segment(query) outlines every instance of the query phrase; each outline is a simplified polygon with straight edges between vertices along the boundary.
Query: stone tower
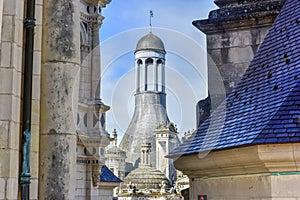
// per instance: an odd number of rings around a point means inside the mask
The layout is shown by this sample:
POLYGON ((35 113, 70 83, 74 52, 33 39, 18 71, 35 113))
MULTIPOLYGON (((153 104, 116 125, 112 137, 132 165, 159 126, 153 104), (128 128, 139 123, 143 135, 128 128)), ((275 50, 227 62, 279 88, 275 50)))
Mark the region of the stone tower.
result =
MULTIPOLYGON (((80 71, 77 122, 77 136, 76 183, 77 187, 76 189, 75 198, 95 198, 103 195, 103 189, 99 178, 101 169, 105 162, 105 156, 104 158, 105 148, 110 144, 110 138, 108 133, 106 130, 106 113, 110 108, 101 101, 100 93, 101 77, 100 48, 100 44, 99 31, 103 22, 102 9, 112 1, 110 0, 93 1, 87 0, 80 0, 80 54, 81 60, 80 71)), ((115 185, 110 189, 112 190, 115 185)))
POLYGON ((242 0, 215 0, 214 3, 220 8, 210 12, 208 19, 194 21, 193 25, 206 34, 207 40, 208 66, 208 88, 210 96, 206 99, 200 102, 197 106, 197 125, 199 125, 207 115, 210 109, 207 109, 207 103, 211 103, 212 112, 218 106, 236 85, 248 67, 250 63, 269 30, 285 1, 286 0, 250 0, 246 1, 242 0), (222 80, 218 80, 215 80, 221 76, 222 80), (217 81, 221 83, 217 84, 217 81), (223 84, 225 88, 225 92, 224 89, 223 84))
MULTIPOLYGON (((155 145, 155 135, 154 130, 158 127, 161 122, 168 123, 169 121, 167 114, 166 107, 165 78, 165 55, 166 53, 163 42, 151 32, 140 39, 136 47, 135 53, 136 75, 135 112, 120 144, 120 148, 127 152, 127 156, 126 173, 130 172, 132 169, 137 168, 140 161, 140 157, 141 141, 146 141, 155 145)), ((156 166, 155 161, 155 153, 153 150, 151 157, 151 162, 152 166, 156 166)), ((152 149, 156 149, 154 145, 152 149)))
POLYGON ((106 160, 105 163, 108 168, 119 178, 122 180, 124 179, 125 175, 125 166, 126 152, 120 149, 117 145, 117 133, 115 129, 114 130, 112 133, 114 139, 113 139, 112 143, 112 147, 106 150, 105 155, 106 160))
POLYGON ((156 136, 156 168, 163 172, 169 180, 171 184, 172 185, 177 178, 177 171, 174 166, 173 163, 173 159, 168 158, 164 157, 166 156, 174 149, 178 146, 179 146, 180 142, 177 135, 178 134, 176 126, 172 123, 167 123, 169 124, 160 124, 160 126, 155 130, 156 136))

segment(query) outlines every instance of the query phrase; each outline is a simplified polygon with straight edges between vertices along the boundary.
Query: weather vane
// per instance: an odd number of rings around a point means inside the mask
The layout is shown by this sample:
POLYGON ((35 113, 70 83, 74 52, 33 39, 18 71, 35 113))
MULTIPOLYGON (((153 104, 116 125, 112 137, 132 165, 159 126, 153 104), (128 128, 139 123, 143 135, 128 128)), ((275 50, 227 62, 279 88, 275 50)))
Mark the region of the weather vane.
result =
POLYGON ((154 11, 150 10, 150 25, 149 23, 150 28, 150 32, 152 32, 152 24, 153 12, 154 11))

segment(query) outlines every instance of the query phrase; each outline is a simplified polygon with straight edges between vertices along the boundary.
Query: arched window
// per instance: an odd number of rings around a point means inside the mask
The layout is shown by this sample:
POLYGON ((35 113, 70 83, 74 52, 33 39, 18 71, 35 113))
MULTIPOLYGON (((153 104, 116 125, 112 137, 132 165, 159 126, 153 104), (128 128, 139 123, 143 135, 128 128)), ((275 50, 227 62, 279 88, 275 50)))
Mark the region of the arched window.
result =
POLYGON ((148 58, 147 60, 146 58, 146 65, 152 65, 153 63, 153 59, 152 58, 148 58))
POLYGON ((137 62, 137 65, 142 65, 142 60, 140 58, 137 62))

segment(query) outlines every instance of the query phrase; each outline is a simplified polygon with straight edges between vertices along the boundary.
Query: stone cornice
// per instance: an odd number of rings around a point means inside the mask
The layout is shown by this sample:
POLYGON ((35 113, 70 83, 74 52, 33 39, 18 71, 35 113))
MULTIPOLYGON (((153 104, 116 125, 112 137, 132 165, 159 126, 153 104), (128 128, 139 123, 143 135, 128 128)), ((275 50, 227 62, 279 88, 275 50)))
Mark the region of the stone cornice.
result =
POLYGON ((105 5, 107 5, 112 1, 110 0, 81 0, 84 2, 91 5, 99 5, 103 8, 107 6, 105 5))
POLYGON ((106 5, 107 5, 112 1, 110 0, 99 0, 98 3, 102 8, 106 7, 106 5))
POLYGON ((81 133, 78 133, 77 136, 77 145, 88 147, 106 147, 109 143, 110 142, 108 137, 106 136, 100 135, 100 134, 96 136, 88 136, 81 133))
POLYGON ((247 29, 252 27, 269 26, 273 23, 276 17, 284 4, 285 0, 265 1, 251 1, 246 3, 242 0, 219 0, 218 3, 223 5, 232 3, 234 5, 230 6, 220 6, 221 8, 210 12, 208 19, 202 20, 197 20, 193 22, 194 27, 195 26, 203 32, 207 34, 210 33, 215 33, 222 32, 230 30, 239 29, 247 29))
POLYGON ((102 181, 100 182, 99 182, 97 186, 98 186, 99 189, 109 189, 111 190, 120 185, 120 183, 116 182, 106 182, 102 181))
POLYGON ((278 13, 277 13, 273 15, 265 15, 265 13, 260 13, 258 18, 243 19, 230 21, 225 21, 216 23, 208 20, 205 20, 193 21, 193 25, 203 32, 203 33, 208 34, 221 33, 229 31, 240 30, 255 28, 264 27, 268 27, 272 25, 278 13))
POLYGON ((240 175, 264 173, 300 171, 300 143, 295 143, 291 144, 280 144, 258 145, 251 146, 218 151, 214 151, 207 153, 194 154, 180 157, 174 163, 175 167, 191 178, 220 177, 225 176, 240 175))
POLYGON ((80 17, 82 21, 84 21, 88 23, 95 23, 101 25, 104 19, 104 17, 103 16, 99 14, 100 15, 90 15, 86 13, 81 11, 80 13, 80 17))

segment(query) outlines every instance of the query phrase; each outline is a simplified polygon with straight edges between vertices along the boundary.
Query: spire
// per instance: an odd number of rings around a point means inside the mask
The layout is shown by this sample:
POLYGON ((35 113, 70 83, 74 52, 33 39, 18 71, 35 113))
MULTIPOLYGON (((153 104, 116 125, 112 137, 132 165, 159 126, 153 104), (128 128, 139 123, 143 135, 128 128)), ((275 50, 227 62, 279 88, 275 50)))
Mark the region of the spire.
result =
POLYGON ((150 19, 149 17, 150 21, 149 25, 150 27, 150 32, 152 32, 152 24, 153 12, 151 9, 149 13, 150 15, 150 19))
POLYGON ((117 146, 117 132, 115 128, 112 133, 113 137, 113 146, 117 146))

